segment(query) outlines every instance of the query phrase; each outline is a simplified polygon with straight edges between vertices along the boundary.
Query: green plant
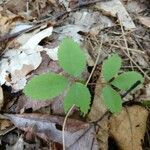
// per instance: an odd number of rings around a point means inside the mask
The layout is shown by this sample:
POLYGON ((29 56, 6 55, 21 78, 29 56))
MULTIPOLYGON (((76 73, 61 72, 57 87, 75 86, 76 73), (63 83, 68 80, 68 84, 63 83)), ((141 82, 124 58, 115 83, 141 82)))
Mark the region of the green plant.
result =
MULTIPOLYGON (((65 112, 67 112, 73 104, 74 105, 80 108, 80 111, 85 115, 88 111, 90 107, 90 101, 91 97, 90 93, 88 89, 84 84, 77 82, 73 81, 73 82, 64 76, 53 73, 45 73, 47 74, 42 74, 38 76, 33 77, 29 82, 24 89, 24 94, 36 100, 40 100, 51 99, 59 95, 67 89, 67 93, 64 99, 64 108, 65 112)), ((62 42, 59 47, 58 54, 59 64, 64 70, 67 73, 72 77, 80 79, 81 78, 81 74, 84 70, 86 66, 86 58, 83 51, 80 48, 78 44, 71 39, 69 38, 65 38, 62 42)))
MULTIPOLYGON (((85 84, 83 84, 76 80, 82 78, 81 77, 81 74, 84 70, 86 66, 86 59, 84 53, 80 48, 78 44, 69 38, 65 38, 62 42, 59 47, 58 54, 59 65, 63 68, 65 72, 75 79, 77 79, 73 81, 68 79, 71 78, 66 76, 60 75, 53 73, 47 73, 36 76, 31 79, 24 89, 24 94, 36 100, 42 100, 51 99, 58 96, 66 90, 66 95, 64 99, 64 109, 66 113, 73 105, 77 106, 84 115, 87 113, 90 108, 90 104, 91 96, 89 91, 85 84)), ((121 64, 121 59, 116 53, 103 62, 102 67, 102 73, 106 82, 106 86, 103 88, 102 93, 105 104, 111 112, 117 112, 121 111, 122 103, 120 94, 115 90, 112 86, 119 88, 121 90, 128 90, 135 82, 139 81, 143 82, 143 77, 138 73, 133 71, 129 72, 121 73, 123 74, 118 75, 118 71, 120 70, 121 64)))
POLYGON ((120 91, 127 91, 138 81, 140 81, 142 84, 144 79, 143 79, 142 75, 137 72, 133 71, 124 72, 118 75, 118 73, 121 67, 121 59, 117 54, 113 54, 113 55, 103 62, 102 69, 102 74, 106 83, 106 85, 102 90, 103 100, 105 104, 112 113, 116 113, 121 111, 122 106, 122 102, 121 97, 118 91, 117 91, 113 88, 117 88, 120 91))

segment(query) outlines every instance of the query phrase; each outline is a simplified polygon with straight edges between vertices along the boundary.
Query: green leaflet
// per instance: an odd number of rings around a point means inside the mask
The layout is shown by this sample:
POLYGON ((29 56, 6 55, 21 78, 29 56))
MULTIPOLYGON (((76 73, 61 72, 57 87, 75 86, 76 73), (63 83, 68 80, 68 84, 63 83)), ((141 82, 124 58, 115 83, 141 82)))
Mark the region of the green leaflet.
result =
POLYGON ((80 83, 74 83, 70 88, 64 100, 64 109, 66 113, 74 104, 78 107, 79 107, 81 112, 85 115, 88 111, 90 107, 90 102, 91 96, 89 91, 87 87, 84 85, 80 83))
POLYGON ((62 42, 59 47, 58 56, 60 66, 65 70, 63 71, 65 71, 71 75, 72 75, 76 77, 80 75, 81 75, 81 74, 84 70, 86 66, 86 59, 84 53, 81 49, 78 44, 71 39, 69 38, 64 38, 62 42))
POLYGON ((102 73, 104 77, 105 80, 108 81, 114 77, 115 77, 115 76, 118 72, 121 67, 121 58, 117 55, 119 54, 113 54, 113 55, 108 58, 108 59, 103 62, 102 69, 102 73))
POLYGON ((143 83, 143 79, 144 80, 142 76, 142 75, 137 72, 133 71, 128 71, 130 72, 125 72, 116 77, 111 83, 113 85, 122 90, 128 90, 132 85, 138 81, 142 81, 140 82, 143 83))
POLYGON ((33 77, 25 87, 24 90, 25 95, 26 95, 36 100, 42 100, 51 99, 57 96, 63 92, 67 86, 68 84, 68 80, 64 77, 60 75, 53 73, 45 73, 47 74, 42 74, 38 76, 33 77))
POLYGON ((122 101, 120 96, 115 90, 110 87, 112 86, 106 85, 102 90, 103 99, 104 103, 107 107, 112 113, 117 113, 121 111, 122 107, 122 101))

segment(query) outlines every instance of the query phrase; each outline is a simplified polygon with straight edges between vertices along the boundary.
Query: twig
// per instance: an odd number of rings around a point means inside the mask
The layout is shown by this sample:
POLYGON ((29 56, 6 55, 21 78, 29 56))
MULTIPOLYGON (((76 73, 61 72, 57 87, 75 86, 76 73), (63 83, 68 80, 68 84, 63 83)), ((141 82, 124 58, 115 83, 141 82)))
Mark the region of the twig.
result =
MULTIPOLYGON (((145 52, 141 50, 138 49, 128 48, 129 51, 133 51, 138 53, 145 54, 145 52)), ((120 48, 119 46, 113 44, 109 44, 113 47, 120 48)), ((122 49, 126 49, 126 47, 121 46, 122 49)))
MULTIPOLYGON (((122 34, 124 41, 127 52, 128 56, 130 56, 131 58, 130 53, 128 48, 128 44, 127 41, 123 27, 122 22, 119 20, 119 21, 121 28, 122 34)), ((130 59, 130 63, 132 67, 132 71, 133 69, 133 65, 131 60, 130 59)), ((119 17, 117 18, 119 19, 119 17)))
POLYGON ((103 42, 103 37, 101 38, 101 42, 100 46, 96 60, 93 68, 88 79, 86 83, 86 87, 87 86, 95 70, 97 64, 100 57, 100 54, 103 42))
POLYGON ((142 68, 141 70, 141 67, 128 55, 124 49, 122 49, 120 44, 118 42, 118 44, 123 51, 126 55, 126 56, 130 57, 129 58, 133 63, 143 74, 149 81, 150 79, 150 78, 143 70, 142 68))
POLYGON ((73 8, 78 8, 90 5, 100 2, 104 2, 109 0, 87 0, 89 1, 83 0, 77 0, 79 1, 78 4, 73 8))

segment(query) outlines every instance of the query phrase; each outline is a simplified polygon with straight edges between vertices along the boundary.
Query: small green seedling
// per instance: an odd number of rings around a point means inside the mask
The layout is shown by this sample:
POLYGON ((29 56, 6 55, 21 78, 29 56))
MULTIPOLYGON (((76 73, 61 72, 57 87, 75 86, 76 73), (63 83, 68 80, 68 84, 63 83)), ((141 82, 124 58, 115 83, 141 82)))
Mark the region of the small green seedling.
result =
POLYGON ((122 106, 122 102, 120 94, 112 87, 119 89, 119 91, 128 91, 133 85, 139 81, 142 84, 144 79, 143 79, 142 75, 137 72, 133 71, 124 72, 118 75, 118 73, 121 67, 121 62, 122 64, 121 58, 116 54, 111 55, 108 59, 103 62, 102 69, 102 74, 106 82, 106 86, 102 89, 103 100, 108 109, 113 113, 117 113, 121 111, 122 106))
MULTIPOLYGON (((71 81, 67 78, 65 76, 53 73, 46 73, 33 77, 25 87, 24 90, 25 95, 30 97, 34 100, 45 100, 49 99, 50 100, 55 97, 58 96, 65 91, 67 91, 64 100, 64 109, 66 113, 73 105, 77 106, 85 116, 90 108, 91 95, 86 85, 76 81, 71 81)), ((105 104, 111 112, 115 113, 121 111, 122 103, 121 97, 118 92, 113 89, 112 85, 122 90, 128 90, 135 82, 139 81, 143 82, 143 77, 138 73, 133 71, 129 72, 121 73, 123 74, 118 75, 118 71, 120 70, 121 64, 121 59, 118 55, 114 54, 106 60, 104 62, 102 66, 102 73, 107 84, 102 91, 103 98, 105 104)), ((78 44, 69 38, 65 38, 59 46, 58 55, 59 64, 64 70, 67 73, 72 77, 80 79, 82 74, 86 67, 86 58, 83 51, 80 48, 78 44)))

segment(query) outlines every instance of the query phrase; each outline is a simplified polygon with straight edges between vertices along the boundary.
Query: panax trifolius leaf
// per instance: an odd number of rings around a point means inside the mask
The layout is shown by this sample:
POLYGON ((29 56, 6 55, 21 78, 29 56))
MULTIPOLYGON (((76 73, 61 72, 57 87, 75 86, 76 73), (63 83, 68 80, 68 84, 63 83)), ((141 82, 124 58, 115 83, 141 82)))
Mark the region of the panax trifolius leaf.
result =
POLYGON ((133 71, 128 71, 130 72, 125 72, 117 76, 111 83, 113 85, 122 90, 127 90, 132 87, 134 83, 135 84, 137 81, 141 81, 142 84, 144 80, 142 75, 137 72, 133 71))
POLYGON ((59 47, 58 54, 59 63, 60 65, 64 70, 65 71, 71 75, 72 75, 76 77, 81 75, 81 74, 84 70, 86 66, 86 58, 83 51, 81 49, 79 45, 71 39, 69 38, 64 38, 62 42, 59 47))
POLYGON ((36 100, 42 100, 49 99, 53 98, 57 96, 63 92, 67 86, 69 84, 67 79, 63 76, 53 73, 45 73, 47 74, 43 74, 33 77, 28 83, 25 87, 24 90, 25 95, 30 97, 36 100))
POLYGON ((103 99, 104 103, 107 107, 112 113, 117 113, 121 111, 122 107, 122 102, 121 97, 111 86, 107 85, 102 89, 102 91, 103 99))
POLYGON ((104 77, 105 80, 108 81, 114 77, 115 77, 116 73, 117 74, 121 67, 121 58, 117 55, 119 54, 113 54, 113 55, 108 58, 108 59, 103 62, 102 69, 102 73, 104 77))
POLYGON ((64 109, 66 113, 74 104, 78 107, 79 107, 81 112, 85 115, 88 111, 90 107, 90 103, 91 97, 90 93, 87 87, 84 85, 80 83, 74 83, 70 88, 64 100, 64 109))

